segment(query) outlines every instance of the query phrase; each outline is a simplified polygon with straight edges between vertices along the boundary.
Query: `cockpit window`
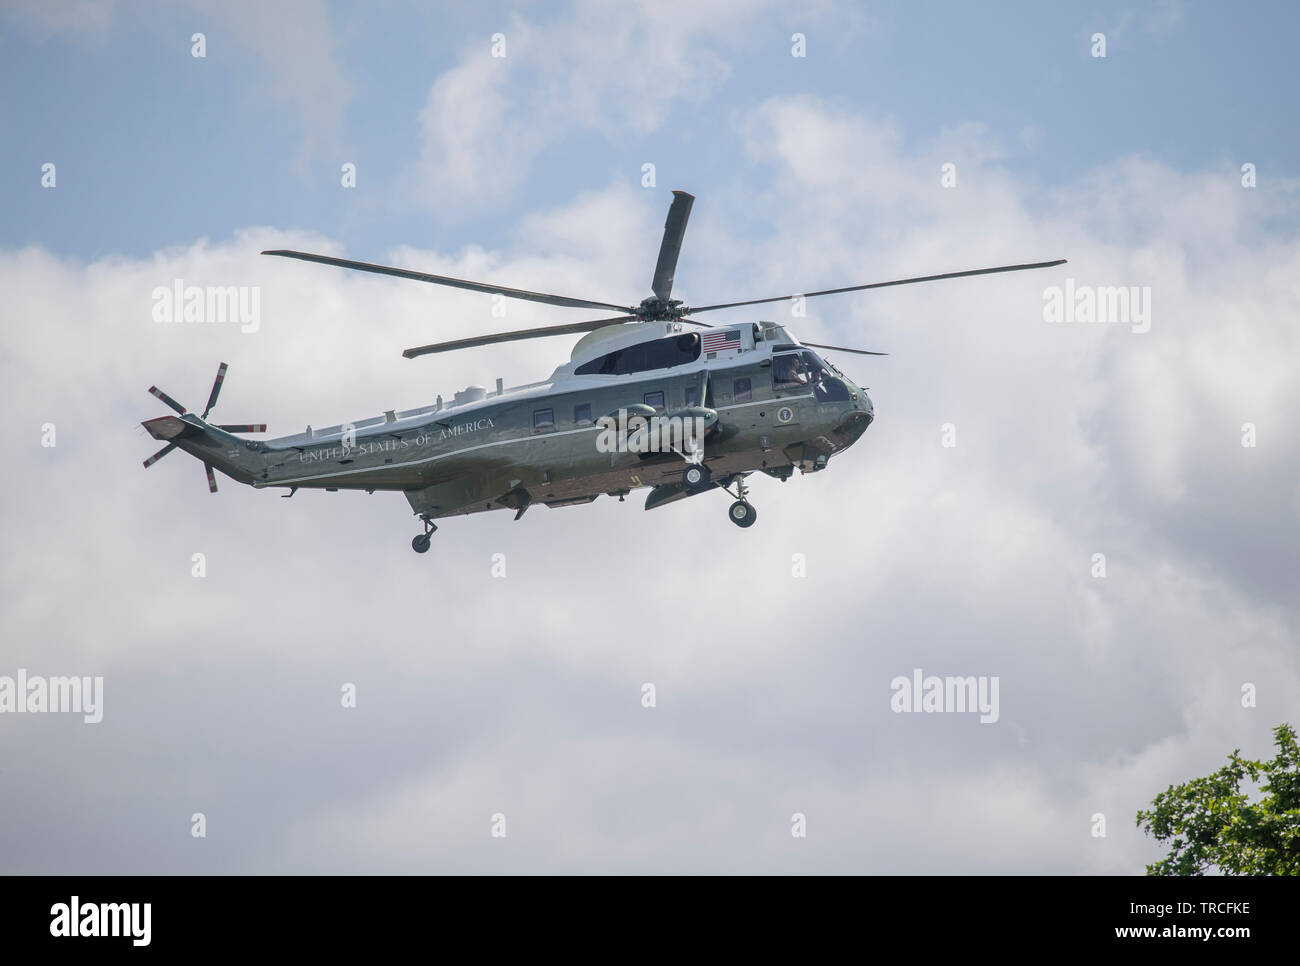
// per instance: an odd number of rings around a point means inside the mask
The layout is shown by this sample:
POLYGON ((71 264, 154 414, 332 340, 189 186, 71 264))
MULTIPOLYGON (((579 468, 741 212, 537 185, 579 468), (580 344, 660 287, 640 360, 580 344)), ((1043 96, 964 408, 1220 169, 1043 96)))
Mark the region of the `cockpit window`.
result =
POLYGON ((774 356, 772 366, 773 387, 775 391, 812 390, 819 401, 849 401, 850 393, 840 374, 821 359, 815 352, 805 349, 794 352, 774 356))
POLYGON ((772 371, 774 388, 779 390, 796 388, 809 385, 812 378, 811 370, 800 353, 791 353, 773 356, 772 371))
POLYGON ((693 332, 631 346, 617 350, 583 364, 575 369, 576 375, 599 374, 619 375, 651 370, 670 368, 690 363, 699 358, 701 349, 699 335, 693 332))

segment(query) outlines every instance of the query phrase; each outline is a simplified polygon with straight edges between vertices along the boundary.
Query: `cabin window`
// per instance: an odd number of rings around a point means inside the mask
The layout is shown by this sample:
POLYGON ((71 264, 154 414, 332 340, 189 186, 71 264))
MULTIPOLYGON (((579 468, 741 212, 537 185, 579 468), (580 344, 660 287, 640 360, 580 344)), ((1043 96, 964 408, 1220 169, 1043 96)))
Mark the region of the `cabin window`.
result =
POLYGON ((679 335, 630 346, 611 352, 575 368, 576 375, 601 374, 620 375, 679 366, 698 360, 701 351, 699 334, 695 333, 686 333, 679 335))
POLYGON ((684 396, 685 400, 685 406, 690 407, 697 406, 699 402, 698 397, 698 391, 697 387, 691 386, 686 387, 684 396))
POLYGON ((574 422, 577 424, 586 424, 591 422, 591 405, 588 403, 574 405, 574 422))
POLYGON ((661 410, 665 408, 665 396, 663 391, 645 393, 644 400, 645 404, 657 410, 661 410))
POLYGON ((538 410, 534 412, 534 430, 538 431, 554 429, 554 418, 552 409, 538 410))
POLYGON ((733 380, 733 399, 737 402, 746 402, 751 400, 751 380, 747 378, 733 380))

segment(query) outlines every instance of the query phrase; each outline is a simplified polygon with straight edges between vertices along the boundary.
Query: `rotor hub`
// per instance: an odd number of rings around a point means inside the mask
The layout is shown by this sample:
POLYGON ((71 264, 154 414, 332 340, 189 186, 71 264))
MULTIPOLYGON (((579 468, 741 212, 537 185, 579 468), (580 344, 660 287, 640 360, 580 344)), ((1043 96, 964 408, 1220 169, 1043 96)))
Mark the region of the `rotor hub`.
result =
POLYGON ((685 312, 683 300, 669 299, 664 299, 652 296, 645 299, 633 311, 638 321, 675 321, 681 319, 685 312))

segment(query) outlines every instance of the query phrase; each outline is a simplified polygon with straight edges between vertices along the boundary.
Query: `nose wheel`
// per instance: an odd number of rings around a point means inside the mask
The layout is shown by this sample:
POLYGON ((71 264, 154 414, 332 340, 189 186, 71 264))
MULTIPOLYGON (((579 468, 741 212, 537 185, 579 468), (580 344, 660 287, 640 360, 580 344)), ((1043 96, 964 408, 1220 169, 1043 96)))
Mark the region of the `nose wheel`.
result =
POLYGON ((421 517, 425 529, 423 533, 413 538, 411 542, 412 549, 416 552, 421 554, 425 553, 430 549, 431 535, 438 528, 426 517, 421 517))
POLYGON ((729 512, 729 519, 739 527, 748 528, 755 523, 757 516, 755 508, 745 500, 737 500, 731 506, 729 512))

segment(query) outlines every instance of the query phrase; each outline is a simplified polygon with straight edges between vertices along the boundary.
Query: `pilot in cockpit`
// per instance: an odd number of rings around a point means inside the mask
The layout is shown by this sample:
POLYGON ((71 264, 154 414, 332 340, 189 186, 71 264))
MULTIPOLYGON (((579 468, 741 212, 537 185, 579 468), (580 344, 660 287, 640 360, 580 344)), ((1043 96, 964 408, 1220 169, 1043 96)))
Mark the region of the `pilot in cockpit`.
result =
POLYGON ((773 362, 773 379, 776 388, 790 388, 807 385, 809 381, 809 373, 799 355, 791 354, 776 357, 773 362))

